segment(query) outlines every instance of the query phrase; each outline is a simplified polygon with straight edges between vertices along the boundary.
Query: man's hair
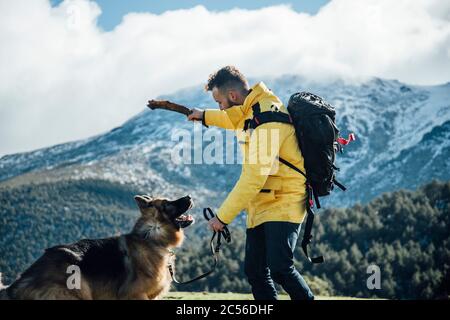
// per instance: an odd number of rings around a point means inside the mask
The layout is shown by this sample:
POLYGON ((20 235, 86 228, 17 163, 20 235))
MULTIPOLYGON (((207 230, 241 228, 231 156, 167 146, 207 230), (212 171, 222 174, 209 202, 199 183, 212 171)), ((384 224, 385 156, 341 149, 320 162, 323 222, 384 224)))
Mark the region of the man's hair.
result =
POLYGON ((212 91, 214 87, 222 91, 229 89, 235 89, 243 91, 248 89, 248 83, 245 77, 236 67, 232 66, 225 66, 216 72, 210 75, 207 83, 205 86, 205 91, 212 91))

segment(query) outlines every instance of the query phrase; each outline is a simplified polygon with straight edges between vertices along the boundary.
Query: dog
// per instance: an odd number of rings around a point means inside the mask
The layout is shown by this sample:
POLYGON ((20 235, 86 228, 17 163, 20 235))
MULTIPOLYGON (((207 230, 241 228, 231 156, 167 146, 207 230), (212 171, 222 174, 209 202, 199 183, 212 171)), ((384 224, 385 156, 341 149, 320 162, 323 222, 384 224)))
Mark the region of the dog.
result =
POLYGON ((184 238, 183 229, 191 225, 194 221, 193 217, 185 213, 192 208, 193 202, 190 196, 185 196, 177 200, 171 201, 165 198, 155 198, 145 195, 138 195, 134 197, 141 213, 131 233, 103 239, 84 239, 72 244, 61 245, 50 248, 13 283, 8 288, 2 284, 0 275, 0 298, 9 299, 45 300, 50 299, 66 300, 117 299, 158 299, 168 292, 172 281, 168 268, 171 257, 171 248, 181 246, 184 238))

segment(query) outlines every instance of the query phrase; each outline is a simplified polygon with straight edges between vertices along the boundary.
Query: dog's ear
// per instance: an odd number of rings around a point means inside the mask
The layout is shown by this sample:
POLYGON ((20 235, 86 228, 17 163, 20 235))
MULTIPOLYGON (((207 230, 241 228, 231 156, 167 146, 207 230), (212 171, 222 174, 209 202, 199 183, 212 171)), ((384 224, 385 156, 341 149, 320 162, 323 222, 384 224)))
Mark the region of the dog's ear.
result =
POLYGON ((135 195, 134 198, 139 208, 143 208, 141 209, 148 208, 150 206, 151 198, 147 196, 139 195, 135 195))
POLYGON ((147 200, 149 201, 147 202, 149 202, 153 201, 153 197, 149 195, 142 195, 143 198, 147 200))

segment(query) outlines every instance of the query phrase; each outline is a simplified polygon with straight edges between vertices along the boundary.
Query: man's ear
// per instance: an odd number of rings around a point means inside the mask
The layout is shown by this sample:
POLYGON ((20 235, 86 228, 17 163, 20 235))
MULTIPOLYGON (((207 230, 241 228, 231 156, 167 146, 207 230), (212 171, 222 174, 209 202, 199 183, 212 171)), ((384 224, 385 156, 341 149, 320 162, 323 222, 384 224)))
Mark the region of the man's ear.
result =
POLYGON ((229 90, 228 93, 228 97, 231 101, 235 103, 236 101, 237 103, 238 95, 238 94, 236 90, 229 90))

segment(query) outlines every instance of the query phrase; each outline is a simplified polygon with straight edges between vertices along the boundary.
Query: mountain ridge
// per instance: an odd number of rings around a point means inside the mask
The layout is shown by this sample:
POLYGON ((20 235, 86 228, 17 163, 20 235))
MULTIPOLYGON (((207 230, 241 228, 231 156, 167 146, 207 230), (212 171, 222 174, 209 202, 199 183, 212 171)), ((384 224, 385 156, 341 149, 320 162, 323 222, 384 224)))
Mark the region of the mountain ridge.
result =
MULTIPOLYGON (((350 190, 344 193, 338 191, 322 201, 325 205, 348 206, 358 202, 364 203, 383 192, 404 188, 412 189, 435 178, 450 179, 450 168, 445 160, 450 156, 450 83, 434 86, 418 86, 408 85, 395 80, 386 80, 374 78, 359 84, 349 84, 339 80, 329 83, 315 83, 294 75, 287 75, 276 78, 264 79, 265 83, 286 103, 290 95, 297 91, 310 91, 322 96, 337 108, 337 124, 344 138, 349 132, 355 132, 358 139, 337 157, 337 165, 342 169, 336 175, 350 190)), ((182 116, 170 112, 144 110, 128 120, 124 124, 109 131, 83 140, 70 142, 29 152, 0 157, 0 184, 26 182, 34 179, 50 181, 93 178, 133 184, 157 193, 167 193, 171 196, 191 191, 195 193, 202 204, 219 205, 238 178, 240 171, 240 164, 190 164, 178 165, 171 161, 171 153, 176 143, 172 138, 176 130, 185 130, 193 134, 199 130, 204 133, 206 129, 195 127, 182 116)), ((199 87, 183 89, 172 94, 159 97, 190 106, 210 105, 213 99, 199 87)), ((204 142, 194 148, 205 148, 204 142)))

